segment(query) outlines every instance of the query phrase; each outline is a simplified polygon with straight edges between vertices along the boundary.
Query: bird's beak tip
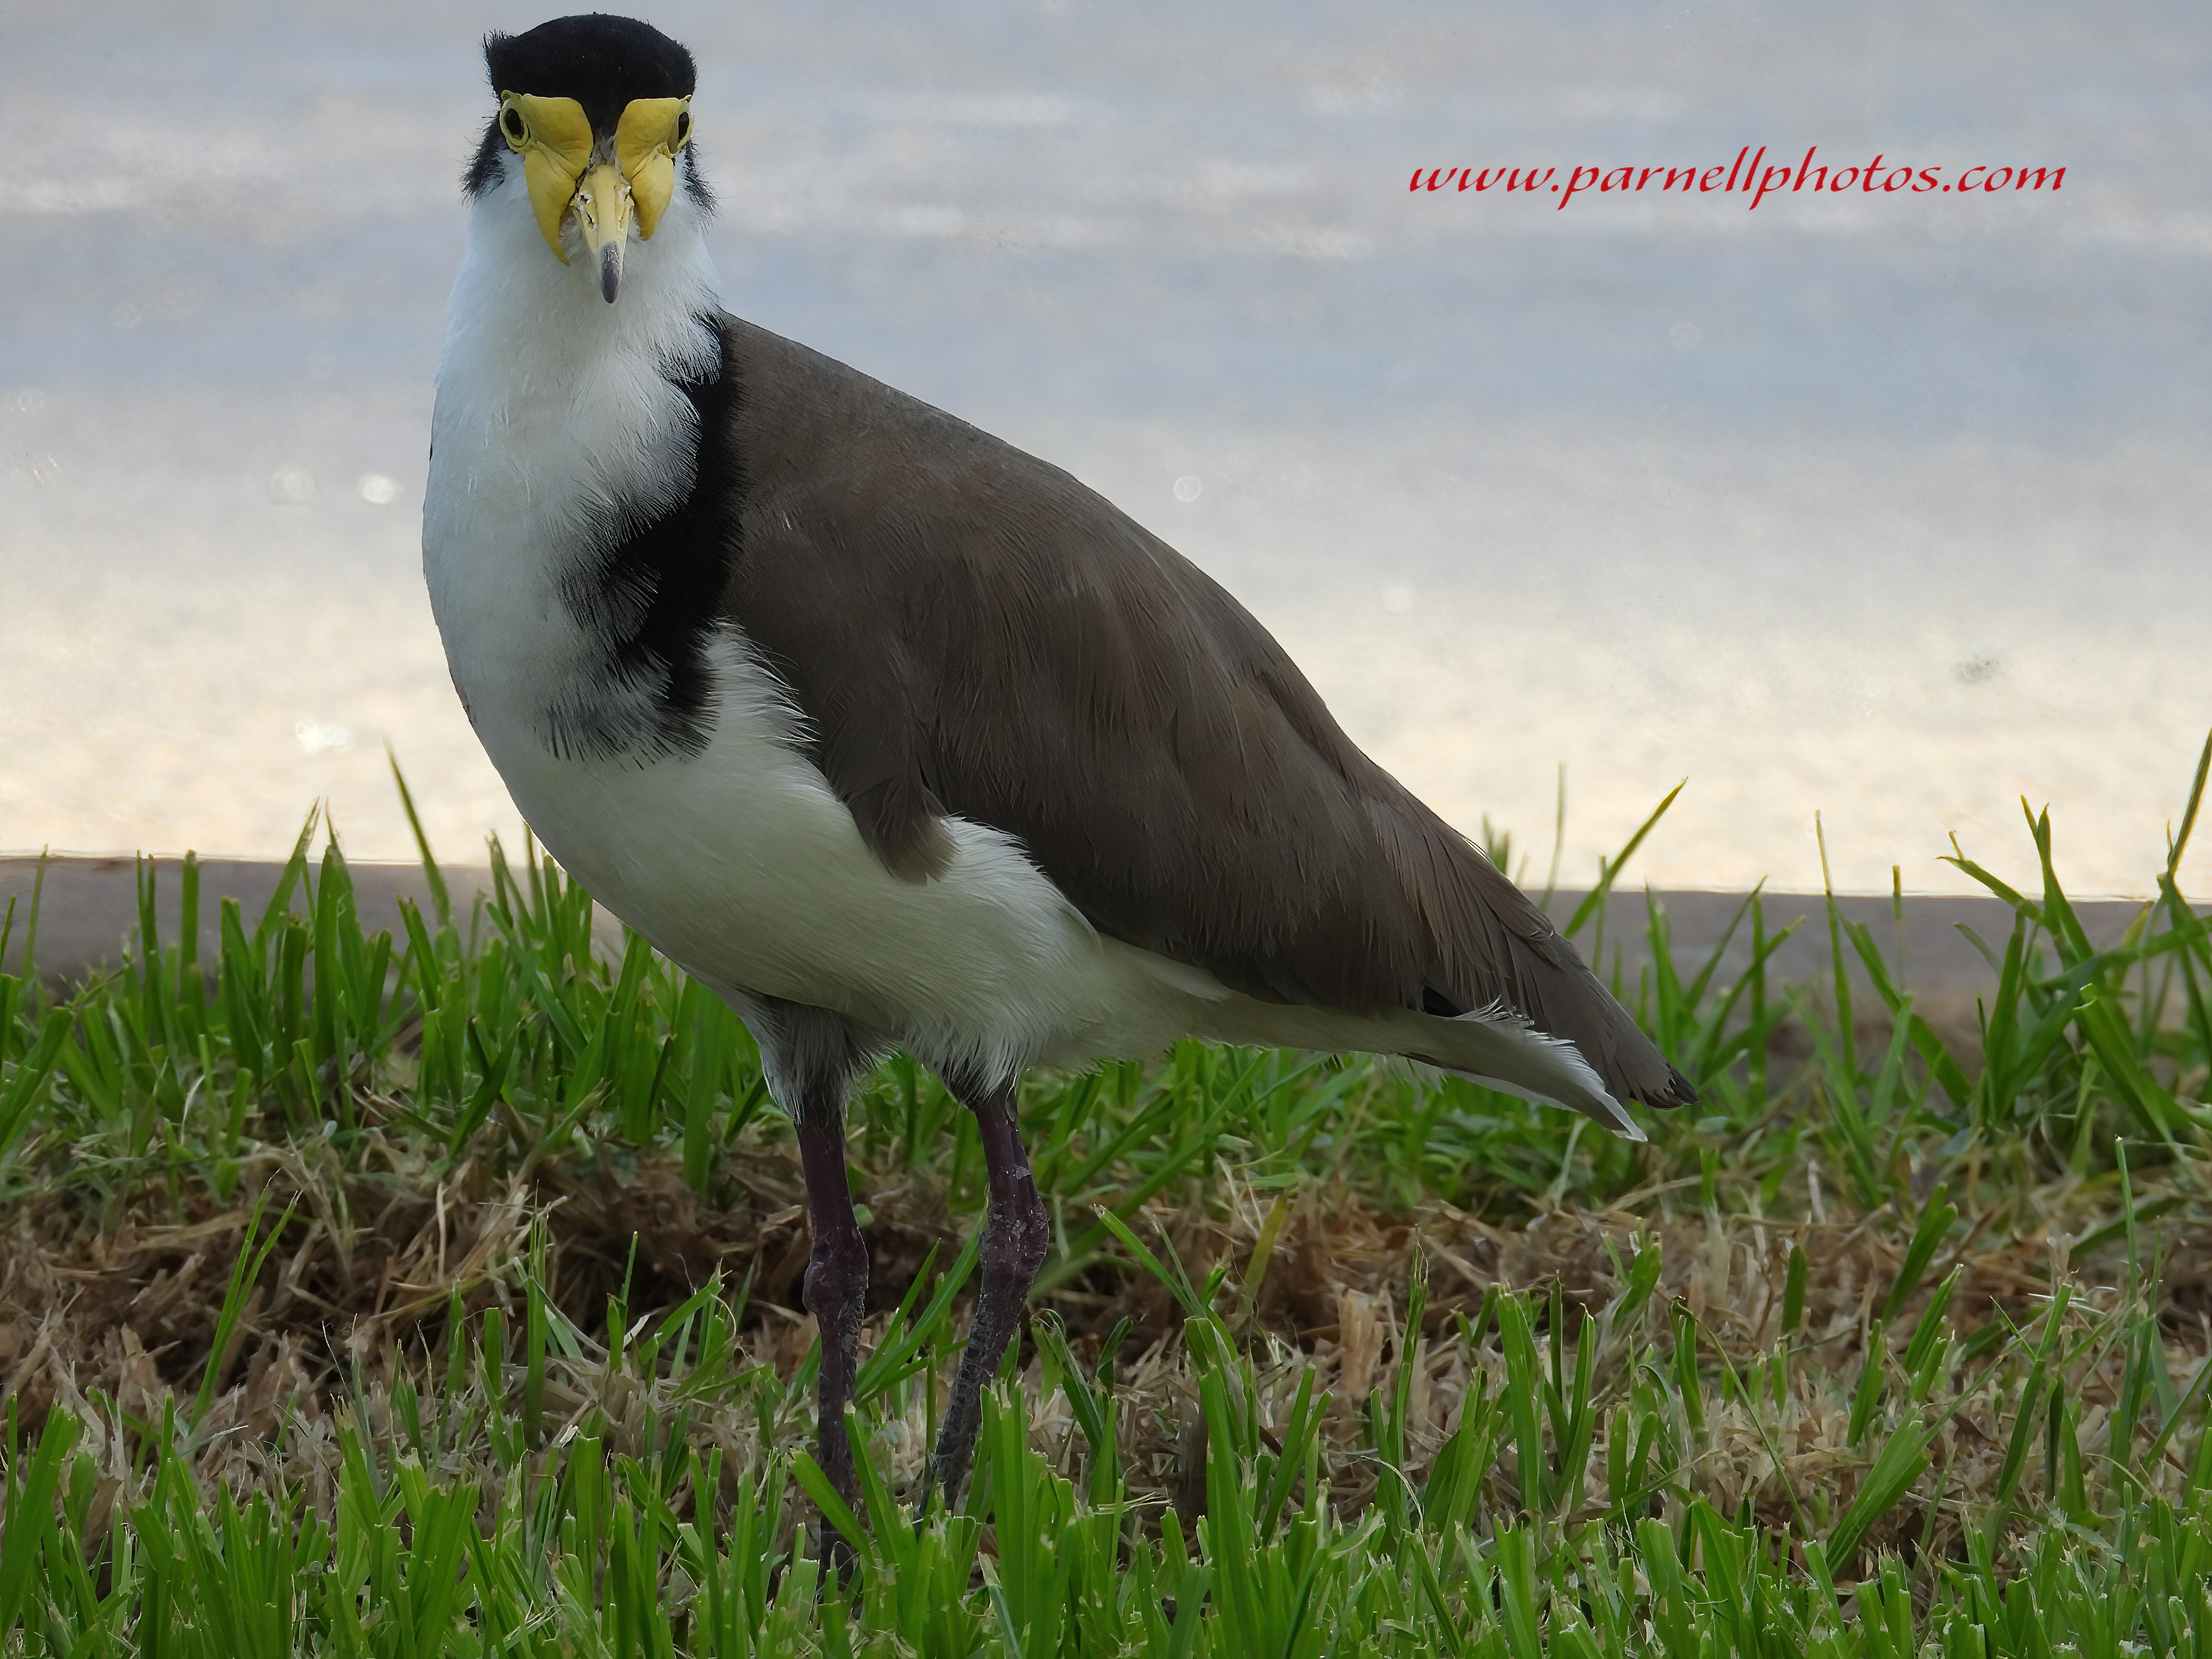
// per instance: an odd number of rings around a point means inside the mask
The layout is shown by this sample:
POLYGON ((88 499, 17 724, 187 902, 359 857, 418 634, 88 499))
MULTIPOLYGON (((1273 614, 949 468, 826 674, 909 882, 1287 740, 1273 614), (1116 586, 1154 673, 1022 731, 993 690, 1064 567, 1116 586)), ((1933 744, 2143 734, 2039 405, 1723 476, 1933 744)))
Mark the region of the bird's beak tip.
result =
POLYGON ((586 250, 597 264, 603 299, 611 305, 617 298, 622 274, 623 251, 634 216, 632 189, 613 164, 601 161, 590 167, 578 183, 571 204, 586 250))

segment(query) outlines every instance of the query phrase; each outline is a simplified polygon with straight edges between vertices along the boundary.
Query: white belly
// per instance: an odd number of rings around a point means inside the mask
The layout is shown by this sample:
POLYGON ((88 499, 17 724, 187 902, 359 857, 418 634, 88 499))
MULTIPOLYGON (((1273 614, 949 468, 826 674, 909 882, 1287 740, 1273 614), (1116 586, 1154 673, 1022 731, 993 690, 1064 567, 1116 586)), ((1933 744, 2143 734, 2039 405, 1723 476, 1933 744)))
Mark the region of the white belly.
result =
POLYGON ((916 884, 892 875, 864 842, 848 811, 791 740, 792 722, 768 678, 734 638, 714 652, 719 702, 710 744, 702 755, 650 762, 555 758, 521 725, 478 715, 480 732, 523 813, 560 862, 603 903, 675 961, 720 991, 760 993, 842 1012, 933 1063, 959 1057, 1000 1068, 1154 1050, 1189 1028, 1209 981, 1097 934, 1010 838, 979 824, 948 820, 955 855, 943 877, 916 884))

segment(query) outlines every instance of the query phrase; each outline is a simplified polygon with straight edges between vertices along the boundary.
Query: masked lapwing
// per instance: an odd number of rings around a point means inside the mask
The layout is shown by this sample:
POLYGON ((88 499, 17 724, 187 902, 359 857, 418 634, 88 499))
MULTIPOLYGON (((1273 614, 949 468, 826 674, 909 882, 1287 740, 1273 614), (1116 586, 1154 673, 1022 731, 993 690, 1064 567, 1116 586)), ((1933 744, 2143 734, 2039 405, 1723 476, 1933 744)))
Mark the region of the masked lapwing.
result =
POLYGON ((714 203, 694 140, 694 60, 646 23, 593 14, 487 40, 492 107, 465 182, 472 216, 440 365, 425 522, 425 572, 455 686, 480 738, 536 835, 595 898, 727 1001, 757 1037, 770 1092, 794 1122, 813 1228, 803 1294, 821 1329, 819 1460, 842 1494, 854 1490, 842 1413, 854 1381, 869 1264, 848 1186, 843 1122, 854 1081, 893 1048, 933 1069, 975 1118, 988 1176, 977 1304, 931 1469, 949 1502, 966 1477, 980 1392, 1018 1326, 1050 1231, 1018 1132, 1016 1084, 1025 1067, 1154 1054, 1180 1037, 1407 1056, 1642 1137, 1624 1102, 1673 1107, 1697 1097, 1540 912, 1479 852, 1352 744, 1284 651, 1240 605, 1184 558, 1068 474, 854 369, 730 314, 704 240, 714 203))

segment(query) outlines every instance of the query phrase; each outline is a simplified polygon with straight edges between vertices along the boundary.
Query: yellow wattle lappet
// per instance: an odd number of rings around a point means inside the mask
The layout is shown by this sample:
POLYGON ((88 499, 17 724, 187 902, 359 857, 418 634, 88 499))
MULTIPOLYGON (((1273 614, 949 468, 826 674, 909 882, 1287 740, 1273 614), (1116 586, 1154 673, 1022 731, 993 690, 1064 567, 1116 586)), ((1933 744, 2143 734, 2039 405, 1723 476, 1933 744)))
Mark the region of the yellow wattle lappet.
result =
POLYGON ((572 263, 562 236, 572 216, 586 252, 599 270, 603 297, 613 304, 619 292, 623 251, 633 219, 641 240, 651 240, 675 187, 674 157, 690 138, 689 97, 636 99, 627 105, 619 118, 611 147, 594 141, 591 122, 575 99, 502 92, 497 125, 508 147, 523 157, 526 181, 536 221, 550 250, 563 264, 572 263))

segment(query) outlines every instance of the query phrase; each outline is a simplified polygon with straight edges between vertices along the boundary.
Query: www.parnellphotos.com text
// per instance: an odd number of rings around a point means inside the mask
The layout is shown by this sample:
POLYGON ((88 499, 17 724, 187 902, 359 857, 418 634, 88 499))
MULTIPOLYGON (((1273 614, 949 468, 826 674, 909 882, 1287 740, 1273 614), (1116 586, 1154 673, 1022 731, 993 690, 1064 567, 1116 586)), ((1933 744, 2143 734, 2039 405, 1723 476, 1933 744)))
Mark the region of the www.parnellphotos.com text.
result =
POLYGON ((1940 167, 1919 167, 1894 164, 1879 152, 1865 164, 1835 166, 1815 162, 1817 146, 1809 148, 1797 164, 1767 164, 1765 146, 1754 154, 1747 144, 1732 162, 1698 167, 1571 165, 1562 179, 1559 167, 1416 167, 1408 190, 1431 192, 1501 192, 1507 197, 1556 196, 1555 207, 1562 210, 1579 194, 1654 191, 1683 194, 1747 194, 1746 209, 1754 209, 1771 194, 1856 192, 1868 195, 1937 192, 1990 193, 2059 190, 2065 179, 2066 167, 1973 165, 1949 179, 1940 167))

